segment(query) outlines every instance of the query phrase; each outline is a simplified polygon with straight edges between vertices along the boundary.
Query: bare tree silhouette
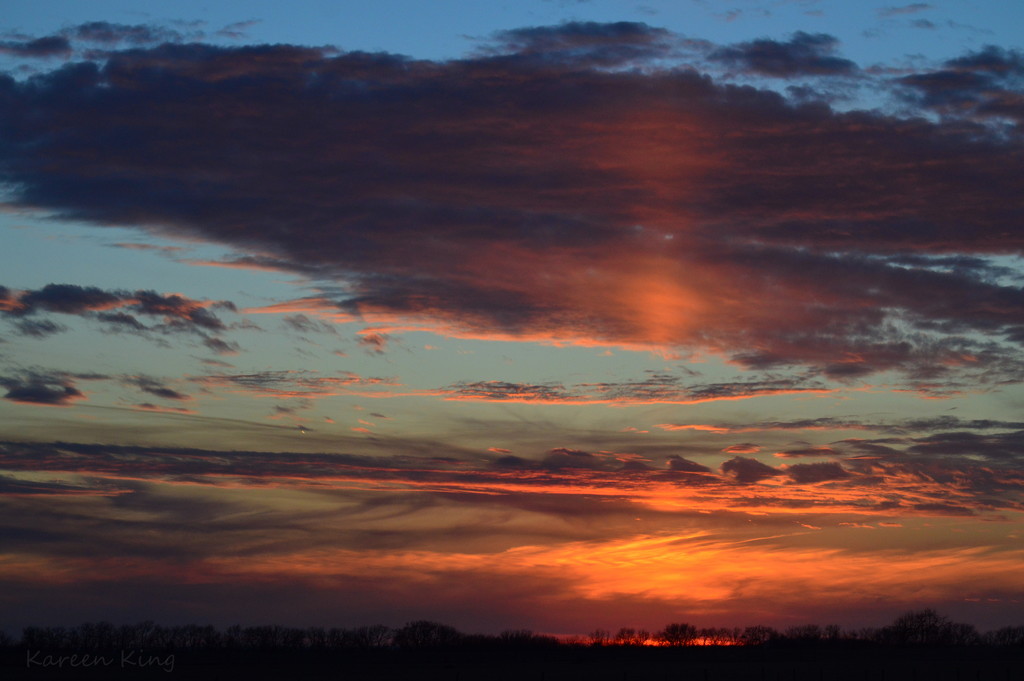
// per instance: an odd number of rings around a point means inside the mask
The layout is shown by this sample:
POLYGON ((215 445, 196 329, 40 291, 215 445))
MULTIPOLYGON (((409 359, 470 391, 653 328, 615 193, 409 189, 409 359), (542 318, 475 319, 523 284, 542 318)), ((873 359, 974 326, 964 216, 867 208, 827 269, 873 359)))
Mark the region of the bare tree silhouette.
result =
POLYGON ((395 630, 392 635, 392 643, 399 648, 432 648, 448 646, 458 643, 464 636, 454 628, 450 626, 427 620, 420 620, 408 623, 399 629, 395 630))
POLYGON ((685 623, 672 623, 665 626, 656 636, 658 641, 665 645, 672 646, 687 646, 696 645, 698 637, 698 629, 693 625, 685 623))
POLYGON ((646 630, 623 627, 616 634, 612 640, 613 645, 626 646, 644 646, 651 637, 650 632, 646 630))

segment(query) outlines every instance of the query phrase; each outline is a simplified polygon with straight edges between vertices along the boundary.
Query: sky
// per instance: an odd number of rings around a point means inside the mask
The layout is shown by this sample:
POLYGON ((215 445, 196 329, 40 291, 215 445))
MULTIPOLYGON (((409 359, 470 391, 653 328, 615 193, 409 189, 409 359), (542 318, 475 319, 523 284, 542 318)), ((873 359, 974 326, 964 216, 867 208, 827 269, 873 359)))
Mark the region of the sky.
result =
POLYGON ((557 635, 686 621, 701 626, 878 625, 909 609, 929 607, 984 629, 1020 623, 1024 553, 1024 46, 1024 4, 999 2, 853 3, 827 0, 418 2, 197 2, 16 0, 6 5, 0 25, 0 629, 90 621, 351 626, 430 619, 482 634, 520 627, 557 635))

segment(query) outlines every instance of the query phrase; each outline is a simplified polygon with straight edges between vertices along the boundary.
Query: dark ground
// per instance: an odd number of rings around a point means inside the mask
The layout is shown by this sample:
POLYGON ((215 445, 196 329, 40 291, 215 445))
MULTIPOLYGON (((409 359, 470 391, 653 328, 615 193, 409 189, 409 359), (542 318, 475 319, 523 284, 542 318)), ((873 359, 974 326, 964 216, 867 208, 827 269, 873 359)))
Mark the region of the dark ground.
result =
POLYGON ((159 652, 129 651, 123 663, 120 651, 106 654, 104 660, 65 657, 60 667, 56 652, 48 661, 43 651, 7 650, 0 654, 0 679, 105 679, 127 681, 137 679, 291 679, 345 681, 846 681, 1024 681, 1024 649, 988 648, 895 650, 891 649, 620 649, 566 648, 550 650, 525 650, 375 651, 367 653, 336 651, 259 652, 255 651, 184 651, 177 653, 159 652))

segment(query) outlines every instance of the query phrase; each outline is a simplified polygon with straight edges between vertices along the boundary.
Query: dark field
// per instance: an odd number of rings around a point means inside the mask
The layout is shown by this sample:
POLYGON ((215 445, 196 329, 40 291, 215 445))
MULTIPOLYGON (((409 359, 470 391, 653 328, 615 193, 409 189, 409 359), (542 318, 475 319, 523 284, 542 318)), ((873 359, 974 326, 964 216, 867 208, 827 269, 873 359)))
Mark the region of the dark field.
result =
POLYGON ((329 679, 339 681, 632 681, 1024 681, 1024 650, 983 648, 965 649, 780 649, 728 648, 706 649, 623 648, 566 648, 548 650, 316 651, 184 651, 179 653, 135 651, 108 653, 101 658, 70 658, 71 652, 55 653, 48 660, 43 652, 10 649, 3 652, 1 679, 222 679, 329 679))

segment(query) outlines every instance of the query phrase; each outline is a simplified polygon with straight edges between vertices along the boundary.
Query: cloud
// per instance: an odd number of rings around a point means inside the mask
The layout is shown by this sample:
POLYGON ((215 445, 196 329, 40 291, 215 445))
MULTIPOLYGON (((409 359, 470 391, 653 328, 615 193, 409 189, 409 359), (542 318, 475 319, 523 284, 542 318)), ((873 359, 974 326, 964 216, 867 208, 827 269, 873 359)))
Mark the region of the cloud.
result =
POLYGON ((20 320, 15 323, 16 332, 20 335, 38 338, 42 338, 66 331, 68 327, 62 325, 49 320, 20 320))
POLYGON ((94 287, 86 287, 70 284, 49 284, 40 289, 23 291, 16 294, 5 288, 1 310, 8 316, 23 317, 45 312, 84 316, 94 316, 103 321, 121 323, 130 318, 123 313, 102 317, 92 314, 122 308, 136 314, 162 318, 161 329, 170 330, 223 331, 226 327, 208 308, 216 308, 234 311, 236 307, 229 301, 198 301, 176 294, 160 294, 150 290, 122 291, 109 291, 94 287))
POLYGON ((137 24, 129 25, 104 21, 95 21, 80 24, 64 31, 64 34, 78 40, 113 47, 126 43, 137 46, 165 42, 179 41, 183 39, 182 34, 176 31, 162 26, 137 24))
POLYGON ((597 469, 602 468, 606 465, 605 461, 591 453, 579 450, 564 448, 556 448, 551 450, 547 456, 541 461, 543 466, 554 469, 569 468, 597 469))
POLYGON ((312 399, 347 394, 369 394, 356 388, 393 387, 398 385, 393 378, 371 377, 364 377, 352 372, 340 372, 335 376, 320 376, 317 372, 309 370, 280 370, 240 374, 213 374, 189 377, 190 381, 209 387, 227 387, 242 392, 279 398, 290 398, 295 397, 312 399))
POLYGON ((303 314, 284 316, 281 321, 289 328, 300 333, 327 333, 337 335, 337 332, 335 328, 318 320, 315 320, 303 314))
POLYGON ((852 75, 859 70, 854 62, 833 56, 839 41, 833 36, 825 34, 810 34, 799 31, 786 43, 768 39, 762 39, 717 49, 708 55, 708 60, 721 62, 750 73, 766 76, 789 78, 812 75, 823 76, 852 75))
MULTIPOLYGON (((591 383, 582 383, 567 387, 558 383, 536 384, 495 381, 459 382, 443 389, 438 393, 450 400, 552 404, 609 404, 613 405, 680 404, 694 404, 723 400, 736 400, 783 394, 813 394, 830 392, 823 384, 792 378, 771 378, 723 383, 686 385, 681 377, 651 372, 648 377, 637 381, 591 383)), ((710 427, 696 425, 676 426, 661 423, 663 429, 686 429, 711 430, 710 427)))
POLYGON ((808 447, 775 452, 774 456, 781 458, 820 457, 836 456, 840 453, 827 446, 817 446, 815 447, 808 447))
MULTIPOLYGON (((818 76, 823 91, 855 74, 885 93, 893 87, 903 92, 902 108, 837 111, 811 93, 798 103, 765 87, 729 85, 673 62, 679 38, 642 24, 579 24, 509 31, 472 56, 443 62, 278 45, 219 47, 194 43, 111 51, 102 60, 74 62, 26 80, 0 82, 0 100, 10 113, 0 130, 0 175, 15 205, 79 221, 155 230, 166 235, 217 242, 267 266, 315 277, 318 295, 278 306, 273 312, 366 322, 380 335, 411 328, 462 337, 712 353, 751 369, 779 372, 761 385, 687 387, 679 400, 726 399, 857 382, 880 372, 897 371, 911 388, 933 396, 1024 379, 1019 353, 1024 296, 992 257, 1019 252, 1024 146, 991 122, 1017 119, 1016 52, 996 48, 951 60, 939 70, 966 81, 947 90, 930 70, 891 80, 862 72, 835 55, 835 38, 810 34, 722 48, 721 57, 752 75, 818 76), (133 120, 129 143, 122 121, 133 120)), ((594 399, 640 402, 644 391, 658 401, 677 388, 648 379, 642 385, 606 384, 587 388, 594 399)), ((170 322, 207 335, 217 330, 209 300, 193 313, 168 305, 170 322)), ((121 318, 107 327, 130 329, 130 319, 121 318)), ((95 313, 137 315, 126 308, 95 313)))
POLYGON ((114 490, 99 492, 101 491, 84 486, 75 485, 57 481, 47 481, 43 482, 24 480, 0 472, 0 494, 8 498, 19 496, 49 496, 105 494, 113 492, 114 490))
POLYGON ((941 457, 975 457, 994 462, 1018 463, 1024 459, 1024 430, 1014 432, 985 435, 968 432, 952 432, 938 433, 913 440, 913 444, 906 449, 907 454, 924 456, 930 459, 941 457))
POLYGON ((896 16, 914 14, 932 9, 933 5, 926 3, 911 3, 911 4, 900 6, 891 6, 880 8, 877 11, 880 17, 886 18, 896 16))
POLYGON ((669 431, 677 431, 688 430, 709 432, 716 433, 722 433, 733 432, 730 426, 721 426, 702 424, 672 424, 666 423, 664 424, 656 424, 656 427, 669 431))
POLYGON ((445 389, 449 399, 496 402, 514 402, 561 403, 582 401, 582 397, 570 394, 561 384, 529 384, 499 381, 478 381, 457 383, 445 389))
MULTIPOLYGON (((232 451, 71 443, 5 443, 0 446, 0 467, 5 471, 78 477, 94 481, 100 491, 124 486, 124 480, 144 481, 148 484, 291 490, 340 495, 382 494, 382 499, 414 495, 473 505, 503 506, 570 516, 644 513, 703 514, 724 511, 792 519, 792 511, 814 515, 813 524, 820 526, 827 516, 844 522, 878 515, 890 520, 903 516, 970 514, 991 517, 1013 510, 1024 510, 1024 456, 983 461, 910 449, 914 443, 891 446, 885 456, 872 458, 847 457, 843 463, 797 464, 776 469, 752 458, 737 456, 721 464, 721 474, 677 455, 669 455, 665 469, 633 456, 556 446, 535 459, 499 453, 482 461, 476 450, 438 458, 439 443, 388 440, 378 456, 310 452, 232 451), (821 495, 821 484, 828 484, 829 494, 821 495), (424 456, 407 454, 423 450, 424 456)), ((164 408, 143 402, 136 409, 172 413, 184 423, 203 421, 178 407, 164 408)), ((839 443, 845 448, 855 449, 854 443, 839 443)))
POLYGON ((849 473, 838 463, 832 462, 825 463, 797 464, 787 466, 785 472, 795 483, 804 484, 840 480, 850 477, 849 473))
POLYGON ((0 41, 0 54, 24 58, 39 58, 68 57, 71 53, 71 45, 64 36, 48 36, 25 41, 0 41))
POLYGON ((85 400, 85 395, 75 387, 73 377, 67 374, 51 373, 24 372, 18 375, 0 377, 0 385, 7 389, 3 399, 25 404, 53 406, 67 406, 78 400, 85 400))
POLYGON ((34 318, 45 313, 73 315, 97 321, 105 331, 134 333, 145 336, 151 333, 165 334, 187 332, 201 336, 205 345, 219 354, 236 354, 239 345, 210 334, 218 334, 227 330, 227 326, 211 309, 237 311, 231 301, 194 300, 178 294, 162 294, 149 290, 124 291, 69 284, 49 284, 40 289, 16 292, 0 286, 0 316, 12 321, 21 334, 41 337, 65 331, 66 327, 50 320, 34 318), (138 317, 150 318, 158 323, 147 326, 138 317))
POLYGON ((47 311, 68 314, 81 314, 85 312, 109 309, 120 306, 124 300, 124 296, 102 290, 98 288, 63 284, 49 284, 40 289, 23 292, 17 300, 13 312, 24 315, 34 314, 39 311, 47 311))
POLYGON ((357 338, 358 344, 372 354, 384 354, 387 349, 388 343, 390 339, 389 335, 378 333, 362 333, 357 338))
POLYGON ((218 36, 234 39, 240 39, 246 37, 248 29, 262 22, 259 20, 249 20, 245 21, 233 22, 216 31, 218 36))
POLYGON ((517 61, 524 59, 541 67, 556 67, 563 65, 573 67, 620 67, 670 55, 678 41, 669 31, 637 22, 605 23, 572 21, 556 26, 541 26, 500 31, 494 35, 494 44, 482 52, 499 60, 512 53, 517 61))
POLYGON ((711 469, 703 465, 675 455, 671 455, 667 460, 669 470, 678 472, 695 473, 711 473, 711 469))
POLYGON ((745 483, 755 483, 767 478, 784 474, 779 470, 758 461, 759 460, 737 456, 721 464, 721 469, 724 474, 733 478, 738 482, 745 483))
POLYGON ((221 355, 234 355, 238 354, 240 347, 237 343, 228 341, 214 337, 205 337, 202 342, 205 346, 216 354, 221 355))
POLYGON ((117 331, 136 332, 143 332, 149 329, 135 317, 129 314, 122 312, 100 312, 95 315, 96 319, 104 323, 109 330, 117 331))
POLYGON ((129 250, 148 251, 152 251, 168 255, 179 253, 188 250, 184 247, 172 246, 160 246, 146 243, 126 242, 109 243, 109 247, 129 250))
POLYGON ((122 382, 127 385, 131 385, 148 394, 165 399, 180 401, 192 400, 191 396, 172 389, 160 381, 152 377, 141 375, 135 376, 127 376, 122 379, 122 382))
POLYGON ((208 305, 234 311, 234 305, 227 301, 195 301, 176 294, 163 295, 150 291, 135 291, 132 308, 142 314, 163 316, 166 325, 173 326, 178 325, 193 326, 212 331, 220 331, 226 328, 222 321, 206 309, 208 305))
POLYGON ((529 468, 534 467, 533 462, 518 456, 508 454, 497 458, 493 461, 492 465, 498 468, 511 468, 515 469, 524 468, 529 468))
POLYGON ((144 403, 135 404, 132 408, 142 411, 158 413, 183 414, 192 415, 198 413, 194 410, 181 407, 170 407, 146 402, 144 403))
POLYGON ((844 418, 828 417, 821 417, 809 419, 757 421, 740 425, 726 424, 657 424, 659 428, 670 431, 679 430, 691 430, 718 433, 737 433, 779 431, 847 431, 851 430, 874 431, 897 434, 941 430, 1024 430, 1024 421, 1007 421, 991 419, 963 419, 949 414, 935 417, 902 419, 889 422, 881 422, 851 417, 844 418))
POLYGON ((926 462, 930 464, 957 465, 978 464, 983 461, 985 466, 1014 468, 1024 462, 1024 429, 1009 432, 984 434, 966 431, 936 432, 920 437, 894 437, 869 440, 861 439, 845 439, 832 444, 836 448, 862 455, 865 460, 884 460, 910 464, 917 462, 926 462))
POLYGON ((1024 92, 1020 84, 1024 71, 1024 55, 1021 51, 989 45, 979 51, 946 61, 941 69, 905 76, 897 81, 907 89, 907 97, 922 106, 947 114, 972 117, 978 120, 1004 119, 1014 121, 1018 128, 1024 125, 1024 92))
POLYGON ((725 453, 744 454, 750 454, 759 452, 762 448, 760 446, 753 443, 739 443, 723 448, 721 451, 725 453))

